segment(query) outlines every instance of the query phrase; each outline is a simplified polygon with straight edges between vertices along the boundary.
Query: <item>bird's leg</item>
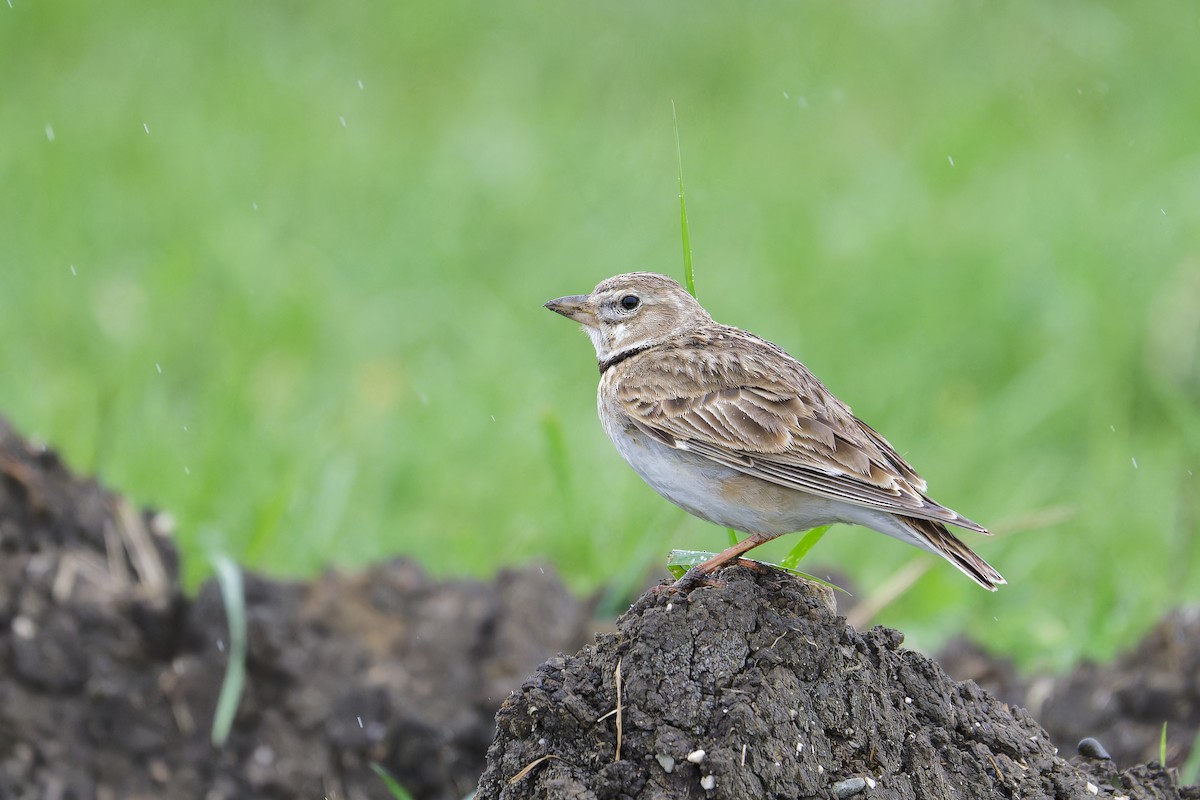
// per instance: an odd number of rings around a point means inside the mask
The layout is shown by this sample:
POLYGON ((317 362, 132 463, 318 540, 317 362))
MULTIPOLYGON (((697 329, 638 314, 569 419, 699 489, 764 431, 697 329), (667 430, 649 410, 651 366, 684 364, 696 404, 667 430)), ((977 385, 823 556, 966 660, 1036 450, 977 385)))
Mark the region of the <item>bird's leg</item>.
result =
POLYGON ((727 562, 736 559, 744 553, 774 538, 760 533, 754 533, 743 540, 690 569, 673 584, 674 588, 685 591, 693 588, 727 562))

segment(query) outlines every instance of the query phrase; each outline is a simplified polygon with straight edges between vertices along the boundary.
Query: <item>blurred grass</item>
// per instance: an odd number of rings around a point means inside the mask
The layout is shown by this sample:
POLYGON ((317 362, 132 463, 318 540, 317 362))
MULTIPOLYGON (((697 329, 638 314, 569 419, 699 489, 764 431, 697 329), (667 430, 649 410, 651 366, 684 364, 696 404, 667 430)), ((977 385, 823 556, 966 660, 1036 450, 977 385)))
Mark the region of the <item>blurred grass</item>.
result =
MULTIPOLYGON (((927 647, 960 628, 1025 662, 1062 663, 1081 654, 1102 657, 1133 637, 1164 607, 1200 596, 1200 366, 1200 175, 1197 19, 1169 4, 917 2, 886 6, 769 2, 746 7, 446 2, 438 5, 33 3, 0 4, 0 321, 0 411, 118 489, 176 514, 192 580, 204 571, 203 550, 222 547, 254 568, 292 575, 409 552, 438 572, 489 573, 502 563, 548 557, 579 590, 639 574, 674 547, 720 549, 725 534, 663 503, 619 461, 594 418, 595 365, 587 340, 539 305, 635 267, 681 275, 672 100, 679 106, 699 292, 716 318, 778 340, 916 463, 941 501, 991 526, 1065 503, 1077 511, 1068 522, 998 540, 970 540, 1012 584, 989 596, 947 567, 932 570, 884 618, 927 647)), ((812 556, 850 570, 861 587, 876 586, 914 554, 863 529, 835 528, 812 556)))

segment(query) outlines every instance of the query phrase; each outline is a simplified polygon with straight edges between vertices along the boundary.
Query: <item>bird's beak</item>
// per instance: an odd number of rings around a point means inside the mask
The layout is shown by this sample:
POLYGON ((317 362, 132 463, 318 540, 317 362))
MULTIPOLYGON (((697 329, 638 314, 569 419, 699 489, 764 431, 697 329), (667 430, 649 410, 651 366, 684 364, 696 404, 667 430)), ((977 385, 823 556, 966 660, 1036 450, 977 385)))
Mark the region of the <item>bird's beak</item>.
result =
POLYGON ((549 310, 590 327, 597 327, 597 321, 592 306, 590 295, 574 295, 553 299, 544 304, 549 310))

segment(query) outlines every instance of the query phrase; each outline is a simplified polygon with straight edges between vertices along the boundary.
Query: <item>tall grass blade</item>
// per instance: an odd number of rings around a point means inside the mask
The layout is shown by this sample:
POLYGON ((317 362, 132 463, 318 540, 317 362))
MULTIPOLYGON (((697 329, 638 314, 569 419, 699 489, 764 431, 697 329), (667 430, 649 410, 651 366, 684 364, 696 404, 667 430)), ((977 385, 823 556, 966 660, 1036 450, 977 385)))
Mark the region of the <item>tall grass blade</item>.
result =
POLYGON ((783 567, 790 570, 794 569, 825 534, 830 529, 831 525, 822 525, 807 531, 800 540, 789 552, 781 562, 783 567))
POLYGON ((683 254, 684 260, 685 286, 693 298, 697 296, 695 287, 692 256, 686 210, 683 174, 682 167, 682 156, 677 115, 674 101, 672 101, 672 112, 677 153, 677 161, 683 254))
MULTIPOLYGON (((671 104, 677 155, 677 167, 679 190, 681 229, 684 266, 685 286, 688 292, 694 297, 698 297, 695 285, 692 255, 687 217, 682 162, 682 155, 678 121, 675 104, 673 100, 671 104)), ((738 541, 737 531, 731 528, 727 528, 730 546, 736 545, 738 541)))
POLYGON ((570 460, 563 427, 557 415, 552 411, 548 410, 542 414, 540 420, 547 456, 551 464, 551 470, 561 499, 565 502, 570 500, 569 469, 570 460))
POLYGON ((246 641, 246 626, 245 603, 241 569, 232 559, 221 553, 212 558, 227 616, 229 635, 229 659, 219 695, 211 733, 211 740, 214 746, 221 747, 227 739, 239 704, 245 681, 246 641))

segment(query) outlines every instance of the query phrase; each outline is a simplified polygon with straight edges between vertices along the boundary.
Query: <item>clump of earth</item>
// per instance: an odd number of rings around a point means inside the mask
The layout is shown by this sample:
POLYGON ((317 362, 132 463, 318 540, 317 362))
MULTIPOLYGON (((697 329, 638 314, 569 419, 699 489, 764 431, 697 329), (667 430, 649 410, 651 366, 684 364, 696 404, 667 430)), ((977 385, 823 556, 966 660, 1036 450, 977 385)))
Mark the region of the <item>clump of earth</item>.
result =
POLYGON ((574 655, 549 660, 502 707, 477 800, 558 797, 592 800, 615 797, 792 800, 796 798, 1045 798, 1200 798, 1200 786, 1181 787, 1174 772, 1152 763, 1121 770, 1097 741, 1063 753, 1029 712, 996 699, 971 681, 955 681, 932 659, 901 647, 901 633, 882 627, 859 633, 836 614, 831 591, 771 568, 739 566, 721 571, 719 580, 685 593, 667 587, 647 592, 618 621, 616 629, 574 655))
POLYGON ((1181 609, 1111 665, 1085 665, 1064 677, 1031 679, 964 642, 944 657, 955 682, 936 663, 902 648, 895 631, 856 632, 831 611, 820 592, 777 573, 729 569, 727 581, 680 597, 661 589, 647 593, 613 626, 592 619, 592 603, 571 596, 549 566, 503 570, 491 581, 432 579, 414 562, 400 559, 351 574, 331 572, 304 583, 245 575, 246 641, 245 684, 227 740, 213 744, 213 721, 232 650, 225 607, 215 582, 191 596, 183 592, 168 517, 136 508, 95 481, 72 474, 54 451, 24 440, 0 419, 0 798, 18 799, 392 797, 375 767, 393 775, 417 800, 458 800, 480 785, 479 797, 783 797, 991 797, 1077 797, 1104 796, 1200 798, 1200 789, 1179 786, 1174 771, 1140 763, 1156 756, 1162 721, 1170 724, 1169 763, 1182 763, 1200 725, 1200 613, 1181 609), (1083 736, 1095 737, 1111 759, 1073 755, 1083 736), (616 663, 622 665, 621 753, 616 755, 616 663))

